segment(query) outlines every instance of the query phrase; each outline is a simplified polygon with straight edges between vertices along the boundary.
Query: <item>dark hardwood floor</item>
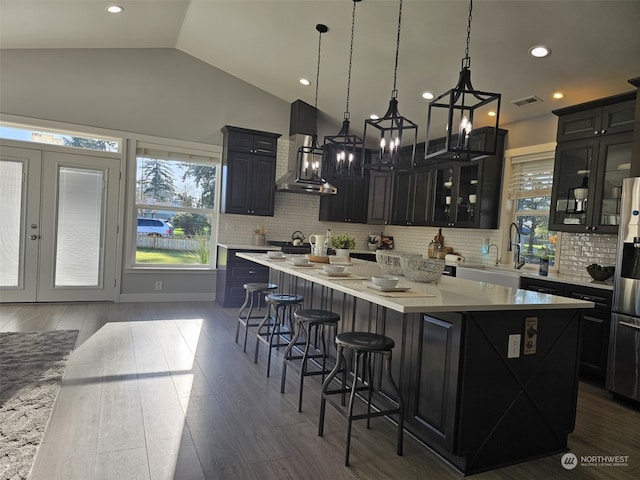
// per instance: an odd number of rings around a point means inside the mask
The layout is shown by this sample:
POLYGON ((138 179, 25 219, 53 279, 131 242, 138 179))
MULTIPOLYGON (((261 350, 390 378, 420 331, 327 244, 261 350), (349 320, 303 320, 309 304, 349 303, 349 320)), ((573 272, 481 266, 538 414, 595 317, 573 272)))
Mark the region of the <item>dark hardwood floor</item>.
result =
MULTIPOLYGON (((412 438, 405 435, 405 455, 395 456, 395 428, 386 419, 373 419, 371 431, 358 421, 354 426, 350 467, 344 467, 345 420, 328 406, 324 438, 317 437, 319 377, 306 378, 303 412, 297 413, 297 376, 293 367, 287 378, 287 394, 280 394, 281 353, 274 353, 271 378, 265 376, 265 347, 257 364, 253 364, 253 343, 251 335, 246 355, 234 342, 236 309, 223 309, 213 303, 166 303, 74 304, 5 304, 0 306, 0 331, 79 329, 78 341, 67 368, 64 381, 31 474, 30 480, 155 479, 458 479, 462 476, 412 438)), ((556 455, 476 475, 475 479, 640 479, 640 413, 635 407, 613 399, 604 389, 581 382, 576 427, 570 438, 570 448, 578 457, 604 455, 628 455, 628 466, 596 466, 580 464, 573 470, 565 470, 556 455)), ((523 423, 522 434, 527 435, 527 426, 523 423)))

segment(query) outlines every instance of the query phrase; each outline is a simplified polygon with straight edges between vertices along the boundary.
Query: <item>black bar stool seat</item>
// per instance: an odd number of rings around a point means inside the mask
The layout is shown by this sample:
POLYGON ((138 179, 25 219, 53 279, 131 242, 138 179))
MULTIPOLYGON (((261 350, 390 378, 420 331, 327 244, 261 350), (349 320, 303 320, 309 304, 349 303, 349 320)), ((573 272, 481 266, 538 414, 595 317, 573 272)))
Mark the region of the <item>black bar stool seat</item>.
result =
POLYGON ((262 342, 268 345, 267 360, 267 378, 270 374, 271 356, 271 352, 273 348, 277 349, 288 346, 290 342, 282 343, 280 339, 282 334, 291 336, 293 329, 291 326, 293 323, 291 319, 294 309, 300 309, 304 301, 304 297, 296 294, 278 293, 272 293, 265 296, 265 300, 268 306, 265 316, 259 324, 256 331, 256 343, 254 359, 254 363, 257 363, 260 343, 262 342), (289 324, 289 331, 283 331, 281 326, 288 320, 289 324), (273 317, 270 316, 273 310, 273 317))
POLYGON ((244 329, 244 333, 243 352, 246 352, 246 347, 249 328, 258 326, 259 322, 250 323, 252 319, 264 318, 262 314, 258 315, 252 315, 257 296, 258 311, 262 310, 262 295, 267 292, 275 290, 279 287, 272 283, 262 283, 256 282, 254 283, 247 283, 243 285, 245 292, 245 300, 238 313, 237 324, 235 339, 235 343, 238 343, 239 334, 241 325, 244 329))
POLYGON ((294 360, 301 360, 299 379, 299 387, 298 412, 301 412, 302 407, 304 376, 321 375, 324 382, 325 375, 331 372, 326 367, 328 352, 325 329, 330 327, 334 338, 337 333, 337 328, 340 317, 338 314, 328 310, 314 309, 304 309, 294 312, 295 326, 295 331, 293 336, 283 355, 283 364, 281 378, 281 393, 285 393, 286 376, 288 363, 294 360), (312 335, 314 328, 317 336, 320 336, 322 345, 320 353, 309 354, 312 335), (304 349, 301 355, 293 355, 293 349, 297 344, 301 331, 304 331, 305 337, 304 349), (308 359, 321 359, 320 370, 308 370, 308 359))
POLYGON ((391 366, 392 350, 395 345, 394 340, 386 336, 368 332, 345 332, 336 335, 337 357, 336 364, 323 383, 322 387, 318 435, 323 436, 326 402, 329 401, 347 421, 347 438, 345 460, 345 465, 349 466, 349 460, 352 424, 352 420, 367 419, 367 428, 370 428, 370 419, 374 417, 397 414, 398 418, 397 441, 397 454, 402 456, 403 448, 403 417, 404 411, 403 402, 397 385, 391 375, 391 366), (396 396, 396 408, 371 411, 371 402, 373 390, 373 371, 372 358, 375 354, 383 357, 383 369, 382 378, 386 379, 396 396), (353 377, 352 386, 348 386, 343 372, 343 378, 342 387, 338 389, 330 389, 330 384, 342 367, 345 348, 355 355, 352 372, 353 377), (356 391, 367 390, 367 413, 354 415, 353 411, 356 391), (350 392, 349 404, 346 411, 329 397, 335 394, 342 394, 350 392), (362 371, 361 386, 358 386, 358 371, 364 358, 362 371), (365 383, 365 364, 367 372, 367 378, 365 383))

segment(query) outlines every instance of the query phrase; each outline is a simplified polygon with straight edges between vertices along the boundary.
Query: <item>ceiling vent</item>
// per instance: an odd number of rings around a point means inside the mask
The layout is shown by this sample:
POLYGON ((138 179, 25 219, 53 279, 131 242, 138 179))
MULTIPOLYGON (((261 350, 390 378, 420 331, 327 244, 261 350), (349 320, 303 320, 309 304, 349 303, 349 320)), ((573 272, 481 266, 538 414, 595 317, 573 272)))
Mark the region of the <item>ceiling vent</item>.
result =
POLYGON ((530 96, 519 99, 509 102, 519 107, 521 107, 538 103, 542 103, 544 101, 543 100, 536 96, 530 96))

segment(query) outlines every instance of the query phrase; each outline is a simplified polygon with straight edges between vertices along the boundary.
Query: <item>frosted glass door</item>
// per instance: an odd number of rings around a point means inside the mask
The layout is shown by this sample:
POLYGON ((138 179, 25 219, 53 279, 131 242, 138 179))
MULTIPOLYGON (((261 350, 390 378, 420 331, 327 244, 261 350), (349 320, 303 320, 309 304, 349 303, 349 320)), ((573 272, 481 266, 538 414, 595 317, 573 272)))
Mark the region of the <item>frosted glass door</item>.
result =
POLYGON ((44 152, 43 175, 47 181, 43 183, 43 197, 49 200, 42 203, 42 230, 48 234, 42 234, 38 301, 114 300, 115 258, 117 239, 117 222, 118 160, 96 157, 44 152))
POLYGON ((0 150, 0 229, 0 301, 9 302, 34 301, 36 296, 36 276, 30 273, 37 271, 39 250, 39 221, 41 154, 39 150, 16 148, 1 145, 0 150))
POLYGON ((0 302, 76 301, 114 300, 117 244, 117 220, 120 160, 113 158, 27 149, 0 144, 0 274, 0 302))

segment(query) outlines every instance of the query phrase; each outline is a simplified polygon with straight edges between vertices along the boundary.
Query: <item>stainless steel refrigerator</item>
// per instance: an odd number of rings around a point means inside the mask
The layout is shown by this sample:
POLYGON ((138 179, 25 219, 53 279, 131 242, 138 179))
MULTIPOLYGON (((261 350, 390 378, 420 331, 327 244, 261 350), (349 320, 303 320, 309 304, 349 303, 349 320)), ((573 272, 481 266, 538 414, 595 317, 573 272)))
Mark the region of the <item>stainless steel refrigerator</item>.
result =
POLYGON ((640 402, 640 177, 624 179, 621 199, 620 222, 614 286, 612 319, 606 385, 609 390, 620 395, 640 402))

